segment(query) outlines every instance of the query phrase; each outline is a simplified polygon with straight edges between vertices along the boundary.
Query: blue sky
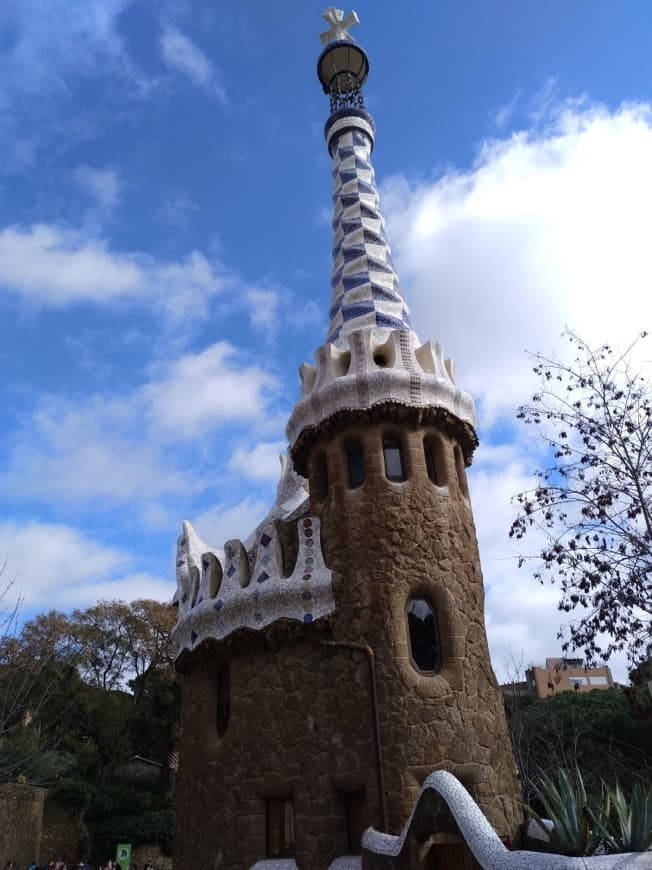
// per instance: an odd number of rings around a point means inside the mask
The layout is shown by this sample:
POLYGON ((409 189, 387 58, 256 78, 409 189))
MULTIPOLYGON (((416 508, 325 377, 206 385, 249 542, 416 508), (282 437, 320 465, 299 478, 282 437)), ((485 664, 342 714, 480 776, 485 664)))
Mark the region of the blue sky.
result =
MULTIPOLYGON (((249 534, 273 498, 285 421, 298 394, 297 368, 325 338, 330 272, 330 170, 322 133, 329 107, 315 76, 322 3, 159 0, 21 0, 0 6, 0 387, 4 424, 0 433, 0 546, 26 615, 54 606, 67 609, 105 597, 171 596, 174 589, 174 545, 183 518, 191 519, 210 544, 249 534)), ((565 323, 593 341, 624 342, 651 321, 649 243, 652 202, 652 7, 647 3, 561 3, 414 2, 405 13, 395 3, 362 0, 354 35, 370 54, 371 72, 364 97, 378 129, 374 161, 395 259, 420 338, 441 341, 456 361, 459 382, 477 397, 482 442, 470 479, 485 572, 489 637, 496 670, 503 675, 510 652, 527 663, 558 653, 556 593, 518 571, 507 533, 512 514, 508 498, 527 485, 535 446, 513 425, 514 409, 534 387, 524 349, 554 351, 565 323)))

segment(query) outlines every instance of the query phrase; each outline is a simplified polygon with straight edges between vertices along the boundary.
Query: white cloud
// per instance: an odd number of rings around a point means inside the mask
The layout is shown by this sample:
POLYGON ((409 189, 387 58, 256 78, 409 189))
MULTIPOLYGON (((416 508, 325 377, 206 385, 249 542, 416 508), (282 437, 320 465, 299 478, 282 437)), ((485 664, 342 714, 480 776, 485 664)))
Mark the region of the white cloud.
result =
POLYGON ((652 320, 652 261, 649 256, 649 228, 652 224, 652 108, 647 105, 622 106, 617 112, 575 103, 560 108, 544 129, 517 133, 506 139, 487 142, 469 172, 449 172, 432 183, 414 183, 397 176, 383 185, 383 203, 401 274, 421 337, 439 339, 458 362, 461 385, 483 400, 485 412, 492 415, 523 402, 531 388, 528 362, 522 350, 549 350, 559 345, 559 335, 566 324, 593 342, 625 340, 652 320))
MULTIPOLYGON (((61 608, 87 605, 95 602, 103 593, 97 590, 119 588, 126 592, 130 601, 137 596, 136 586, 128 586, 134 560, 132 555, 123 550, 97 542, 78 529, 65 525, 32 521, 20 523, 7 519, 0 519, 0 551, 7 559, 7 576, 16 578, 8 596, 22 595, 25 608, 54 606, 61 608)), ((156 584, 153 577, 148 583, 142 582, 142 588, 160 593, 163 589, 161 583, 156 584)))
POLYGON ((232 505, 216 504, 191 520, 194 527, 200 537, 209 545, 218 548, 223 547, 227 540, 237 538, 244 541, 253 531, 268 512, 270 505, 264 501, 251 498, 246 498, 238 503, 232 505))
POLYGON ((163 435, 180 438, 193 438, 210 429, 232 420, 252 420, 264 414, 270 392, 277 387, 277 380, 263 369, 247 363, 232 345, 220 340, 197 354, 189 353, 177 359, 160 373, 160 377, 145 387, 144 395, 149 407, 149 418, 155 429, 163 435))
MULTIPOLYGON (((180 449, 196 438, 211 438, 228 423, 258 424, 267 420, 269 405, 278 384, 268 372, 249 363, 227 342, 218 342, 196 353, 187 353, 156 369, 148 382, 121 395, 99 394, 80 401, 52 395, 41 399, 31 416, 13 436, 0 477, 0 489, 16 498, 27 498, 46 503, 86 503, 100 509, 116 504, 138 505, 147 524, 160 527, 169 516, 166 506, 153 504, 156 500, 205 490, 209 481, 188 466, 180 449)), ((252 468, 259 479, 267 479, 263 471, 265 452, 255 454, 252 468)))
POLYGON ((95 396, 84 402, 69 402, 58 396, 44 400, 27 424, 18 434, 13 449, 8 455, 7 469, 0 477, 0 486, 15 497, 50 502, 94 502, 98 505, 125 502, 133 504, 194 489, 196 485, 188 475, 173 464, 160 447, 139 425, 143 412, 140 396, 136 393, 122 397, 95 396))
POLYGON ((271 442, 264 442, 256 444, 252 447, 240 446, 234 452, 229 462, 229 468, 240 473, 244 476, 255 480, 268 481, 274 483, 278 482, 281 472, 279 456, 285 453, 287 445, 285 441, 278 440, 271 442))
POLYGON ((87 233, 47 224, 35 224, 30 227, 8 226, 0 231, 0 293, 3 286, 6 292, 37 306, 60 308, 79 302, 106 304, 126 299, 138 301, 156 297, 159 303, 156 310, 163 311, 171 321, 191 320, 203 316, 210 299, 221 291, 226 281, 222 264, 207 259, 201 252, 193 251, 181 262, 161 262, 141 252, 113 251, 105 241, 87 233))
POLYGON ((223 104, 227 103, 226 92, 220 83, 214 66, 202 50, 176 28, 167 27, 161 35, 160 46, 163 59, 166 64, 187 77, 197 86, 212 94, 223 104))
POLYGON ((147 274, 135 255, 114 253, 108 250, 105 242, 85 238, 75 232, 43 224, 37 224, 28 229, 12 226, 0 230, 0 282, 7 290, 39 305, 59 307, 78 301, 108 302, 120 297, 146 294, 148 287, 147 274))
POLYGON ((118 172, 113 169, 100 169, 85 165, 79 165, 74 171, 72 177, 76 184, 93 200, 96 207, 105 212, 111 211, 119 205, 122 185, 118 172))

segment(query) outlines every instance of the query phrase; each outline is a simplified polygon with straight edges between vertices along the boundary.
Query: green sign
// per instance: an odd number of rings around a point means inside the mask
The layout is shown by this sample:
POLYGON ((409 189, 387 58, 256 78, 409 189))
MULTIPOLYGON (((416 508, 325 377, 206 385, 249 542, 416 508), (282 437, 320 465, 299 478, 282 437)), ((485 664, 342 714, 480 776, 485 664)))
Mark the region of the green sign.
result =
POLYGON ((129 870, 131 855, 131 844, 118 844, 116 850, 116 863, 120 863, 121 870, 129 870))

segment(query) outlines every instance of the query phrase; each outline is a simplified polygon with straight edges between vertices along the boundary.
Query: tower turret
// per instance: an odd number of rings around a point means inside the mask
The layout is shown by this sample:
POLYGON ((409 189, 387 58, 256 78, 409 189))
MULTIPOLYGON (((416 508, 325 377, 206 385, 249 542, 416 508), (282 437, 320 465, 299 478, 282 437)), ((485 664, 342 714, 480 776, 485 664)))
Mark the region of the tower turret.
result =
MULTIPOLYGON (((286 425, 289 445, 275 504, 250 537, 210 548, 186 523, 178 543, 177 571, 179 619, 173 635, 184 686, 176 807, 175 862, 184 867, 250 868, 259 859, 293 857, 301 870, 325 870, 337 857, 361 854, 361 834, 368 825, 390 833, 399 831, 410 816, 422 782, 434 769, 445 768, 462 780, 502 836, 514 834, 519 822, 519 789, 499 690, 490 663, 484 623, 482 576, 465 472, 477 444, 473 400, 455 384, 452 364, 437 344, 418 341, 387 241, 371 159, 376 126, 364 106, 362 88, 369 72, 368 57, 347 31, 359 19, 330 7, 324 15, 329 24, 316 71, 331 104, 324 135, 333 161, 333 260, 328 332, 311 365, 301 367, 301 394, 286 425)), ((451 816, 442 809, 420 826, 394 866, 417 866, 409 855, 432 835, 442 834, 448 846, 459 832, 451 816)), ((381 866, 363 861, 338 866, 381 866)))

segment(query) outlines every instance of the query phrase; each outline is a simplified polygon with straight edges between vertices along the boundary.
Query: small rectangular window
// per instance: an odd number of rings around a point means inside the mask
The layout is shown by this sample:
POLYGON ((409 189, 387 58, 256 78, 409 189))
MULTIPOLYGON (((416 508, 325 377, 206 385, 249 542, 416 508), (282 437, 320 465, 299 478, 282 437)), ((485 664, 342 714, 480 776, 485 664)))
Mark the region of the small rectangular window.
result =
POLYGON ((294 820, 293 800, 289 798, 274 798, 266 800, 266 823, 267 857, 273 858, 293 856, 295 851, 294 820))
POLYGON ((357 443, 349 443, 346 448, 348 464, 349 488, 355 488, 360 486, 364 483, 365 477, 364 455, 361 445, 357 443))
POLYGON ((368 826, 366 802, 366 794, 364 790, 358 791, 344 792, 346 820, 347 829, 348 851, 348 855, 360 855, 362 850, 361 844, 362 836, 368 826))
POLYGON ((590 675, 589 681, 591 685, 600 686, 605 686, 609 685, 608 678, 603 675, 590 675))
POLYGON ((391 481, 400 481, 405 480, 405 476, 403 459, 401 445, 399 441, 395 439, 383 439, 383 448, 385 464, 385 470, 387 479, 391 481))
POLYGON ((320 502, 324 501, 328 494, 329 483, 328 482, 328 470, 326 457, 324 453, 320 453, 314 458, 313 469, 313 474, 311 480, 314 487, 314 493, 317 501, 320 502))

